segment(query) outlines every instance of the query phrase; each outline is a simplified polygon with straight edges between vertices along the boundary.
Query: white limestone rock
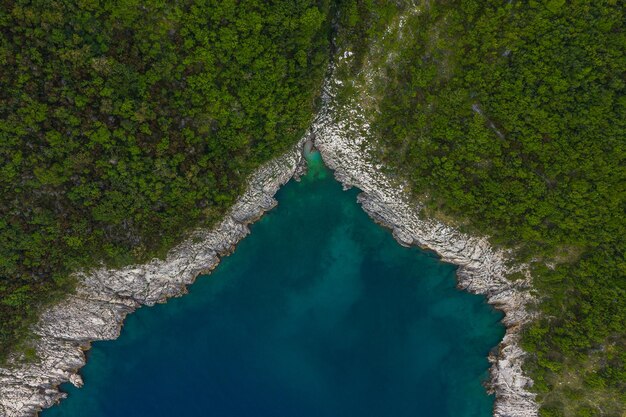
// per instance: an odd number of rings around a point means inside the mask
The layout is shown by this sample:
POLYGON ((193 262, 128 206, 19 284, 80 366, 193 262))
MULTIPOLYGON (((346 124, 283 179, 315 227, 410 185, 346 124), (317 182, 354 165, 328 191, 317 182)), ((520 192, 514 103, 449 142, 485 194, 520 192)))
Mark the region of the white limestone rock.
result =
POLYGON ((409 193, 402 184, 398 184, 382 172, 379 166, 371 161, 362 132, 367 132, 369 126, 358 110, 358 103, 353 103, 349 111, 350 121, 338 115, 333 98, 334 82, 331 77, 324 88, 323 107, 311 130, 315 144, 327 166, 333 170, 337 179, 347 188, 356 187, 363 192, 357 197, 364 210, 377 222, 391 229, 394 237, 403 246, 414 244, 434 251, 445 261, 458 265, 458 287, 473 293, 485 295, 489 303, 506 313, 503 322, 508 329, 495 355, 490 356, 490 374, 489 391, 495 393, 494 417, 538 417, 538 407, 534 394, 528 390, 533 381, 521 371, 525 353, 519 346, 520 328, 532 318, 526 307, 532 299, 530 276, 523 280, 511 281, 506 278, 511 271, 506 265, 507 253, 492 248, 487 239, 465 235, 450 227, 439 222, 421 218, 419 205, 409 200, 409 193))
POLYGON ((85 363, 84 351, 89 348, 92 341, 118 338, 124 317, 142 305, 150 306, 186 292, 186 287, 194 281, 199 274, 210 272, 219 263, 220 257, 231 253, 235 245, 250 232, 247 224, 254 221, 277 204, 274 194, 295 175, 301 175, 303 162, 302 153, 303 139, 291 151, 259 168, 251 178, 247 189, 234 205, 225 219, 212 230, 198 230, 188 239, 170 251, 165 260, 153 260, 143 265, 134 265, 118 270, 102 268, 78 274, 79 283, 75 294, 45 311, 34 328, 37 338, 35 345, 39 360, 34 363, 22 363, 14 358, 7 368, 0 368, 0 417, 30 417, 66 397, 57 389, 61 383, 69 381, 79 388, 83 383, 78 371, 85 363))

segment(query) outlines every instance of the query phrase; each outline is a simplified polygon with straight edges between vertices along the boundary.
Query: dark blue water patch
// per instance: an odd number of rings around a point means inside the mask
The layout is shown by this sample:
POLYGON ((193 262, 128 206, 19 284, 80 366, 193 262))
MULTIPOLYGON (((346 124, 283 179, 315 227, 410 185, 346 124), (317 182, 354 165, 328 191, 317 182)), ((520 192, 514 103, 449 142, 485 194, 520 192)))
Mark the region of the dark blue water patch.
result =
POLYGON ((356 203, 356 190, 345 192, 313 154, 311 171, 300 183, 291 182, 278 193, 279 206, 252 226, 252 233, 211 275, 200 277, 185 297, 171 300, 165 305, 141 309, 129 317, 118 340, 95 343, 83 372, 86 385, 81 390, 65 385, 70 397, 60 405, 44 412, 43 417, 211 416, 222 417, 389 417, 490 417, 493 403, 481 384, 487 376, 487 353, 503 337, 502 315, 486 304, 484 299, 455 289, 455 268, 423 250, 398 246, 389 232, 374 224, 356 203))

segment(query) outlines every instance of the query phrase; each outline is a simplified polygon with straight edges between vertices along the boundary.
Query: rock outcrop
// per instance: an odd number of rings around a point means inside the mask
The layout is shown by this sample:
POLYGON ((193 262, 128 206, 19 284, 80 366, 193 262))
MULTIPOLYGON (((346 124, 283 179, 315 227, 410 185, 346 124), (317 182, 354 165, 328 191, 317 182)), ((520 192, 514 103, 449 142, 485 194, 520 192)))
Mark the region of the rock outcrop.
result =
POLYGON ((21 363, 15 360, 6 368, 0 368, 0 417, 29 417, 63 399, 66 395, 58 390, 60 384, 69 381, 77 386, 83 385, 78 371, 85 363, 85 352, 93 341, 114 339, 118 337, 125 316, 141 306, 164 302, 167 298, 182 295, 198 275, 208 272, 217 266, 221 257, 230 253, 238 242, 249 233, 248 225, 277 204, 274 196, 278 189, 293 177, 301 174, 304 168, 302 154, 303 140, 288 153, 262 166, 251 178, 247 189, 220 224, 212 230, 198 230, 187 240, 170 251, 165 260, 154 260, 146 264, 127 267, 120 270, 101 269, 80 274, 76 293, 44 312, 34 331, 38 337, 35 344, 39 360, 34 363, 21 363))
POLYGON ((404 184, 394 180, 372 161, 368 144, 362 137, 369 127, 358 108, 358 103, 342 107, 340 116, 335 106, 333 95, 336 85, 330 79, 324 89, 323 108, 311 130, 315 144, 327 166, 335 172, 335 177, 347 188, 355 186, 363 192, 357 197, 364 210, 377 222, 391 229, 397 241, 404 246, 415 245, 435 251, 445 261, 458 265, 458 287, 473 293, 485 295, 489 303, 506 313, 503 322, 507 328, 506 333, 495 354, 490 355, 491 366, 489 388, 496 396, 494 417, 537 417, 538 409, 534 394, 527 390, 533 381, 525 376, 521 368, 525 354, 519 346, 520 327, 532 318, 526 307, 532 299, 530 292, 530 277, 512 282, 505 277, 514 270, 506 265, 507 253, 493 249, 486 238, 478 238, 463 234, 453 228, 433 220, 422 219, 419 204, 412 202, 404 184))

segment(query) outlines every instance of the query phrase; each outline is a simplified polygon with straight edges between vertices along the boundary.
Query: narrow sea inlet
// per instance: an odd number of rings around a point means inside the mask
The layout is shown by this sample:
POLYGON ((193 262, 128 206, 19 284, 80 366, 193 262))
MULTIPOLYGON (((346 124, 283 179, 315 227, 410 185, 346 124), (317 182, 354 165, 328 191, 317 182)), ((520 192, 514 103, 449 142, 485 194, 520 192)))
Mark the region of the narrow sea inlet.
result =
POLYGON ((488 375, 487 355, 504 334, 500 313, 485 303, 484 298, 456 290, 455 267, 439 261, 436 256, 416 248, 401 248, 388 232, 369 219, 356 202, 357 189, 344 192, 314 152, 310 157, 310 172, 299 182, 292 181, 278 193, 279 206, 251 227, 253 231, 211 275, 199 277, 186 296, 129 315, 119 340, 95 343, 83 372, 86 387, 79 389, 64 385, 70 398, 42 414, 46 417, 161 417, 184 416, 247 417, 490 417, 494 399, 487 395, 482 385, 488 375))

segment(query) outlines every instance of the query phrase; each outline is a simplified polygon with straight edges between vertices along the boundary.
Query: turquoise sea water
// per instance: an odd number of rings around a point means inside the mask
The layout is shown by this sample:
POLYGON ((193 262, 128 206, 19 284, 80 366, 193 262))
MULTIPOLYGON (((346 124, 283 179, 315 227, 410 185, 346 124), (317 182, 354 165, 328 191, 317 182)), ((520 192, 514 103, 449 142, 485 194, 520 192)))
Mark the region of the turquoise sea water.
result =
POLYGON ((43 413, 44 417, 212 416, 221 417, 490 417, 493 403, 481 384, 487 376, 487 355, 504 334, 500 314, 485 303, 484 298, 455 290, 455 268, 424 251, 399 247, 388 231, 374 224, 356 203, 357 190, 344 192, 314 153, 310 173, 300 182, 291 182, 278 193, 279 206, 252 226, 252 234, 241 242, 234 254, 224 259, 212 275, 199 277, 186 296, 152 308, 143 308, 129 317, 118 340, 95 343, 83 372, 86 387, 78 389, 65 385, 70 398, 43 413))

